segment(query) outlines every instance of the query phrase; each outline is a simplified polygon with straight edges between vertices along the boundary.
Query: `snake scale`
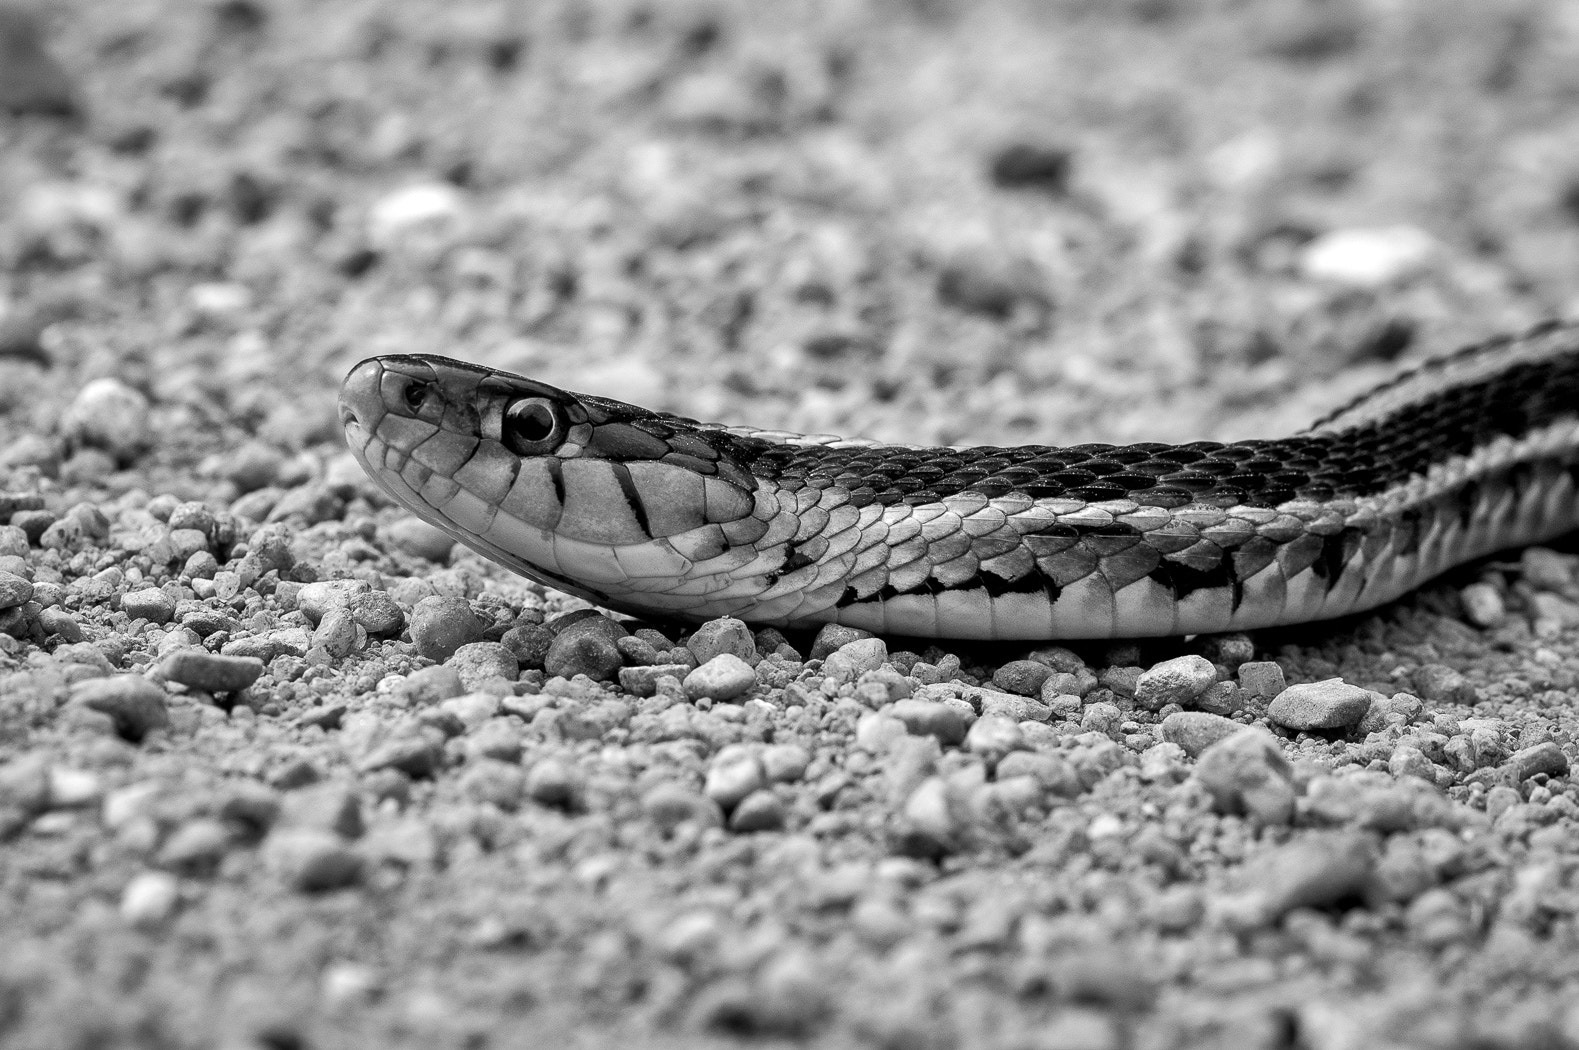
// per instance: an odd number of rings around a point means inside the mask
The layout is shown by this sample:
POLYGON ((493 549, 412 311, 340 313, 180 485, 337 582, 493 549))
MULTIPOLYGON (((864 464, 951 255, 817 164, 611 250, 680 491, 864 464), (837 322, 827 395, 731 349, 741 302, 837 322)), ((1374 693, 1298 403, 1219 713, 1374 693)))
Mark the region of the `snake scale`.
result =
POLYGON ((800 627, 835 622, 889 634, 967 639, 1065 639, 1178 635, 1299 623, 1355 613, 1389 602, 1455 565, 1579 528, 1579 324, 1550 323, 1427 361, 1288 438, 1217 443, 942 448, 905 446, 706 424, 436 356, 387 356, 362 361, 346 378, 339 401, 350 448, 371 477, 399 503, 480 553, 534 580, 633 615, 700 620, 729 614, 762 625, 800 627))

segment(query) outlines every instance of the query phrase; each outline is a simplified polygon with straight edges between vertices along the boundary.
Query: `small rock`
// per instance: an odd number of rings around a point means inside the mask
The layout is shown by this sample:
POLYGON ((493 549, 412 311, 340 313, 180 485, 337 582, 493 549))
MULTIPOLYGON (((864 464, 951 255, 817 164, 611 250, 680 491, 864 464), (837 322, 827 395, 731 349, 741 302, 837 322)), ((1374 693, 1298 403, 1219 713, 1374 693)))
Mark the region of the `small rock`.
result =
POLYGON ((621 668, 618 673, 618 679, 622 689, 636 697, 649 697, 657 694, 659 680, 664 677, 671 677, 681 683, 693 669, 687 664, 657 664, 657 665, 621 668))
POLYGON ((352 596, 346 606, 354 621, 370 635, 379 637, 397 634, 405 625, 405 615, 393 597, 383 590, 375 590, 352 596))
POLYGON ((557 637, 555 632, 542 624, 522 624, 509 628, 500 639, 500 643, 506 646, 516 656, 519 666, 524 670, 542 670, 548 653, 557 637))
POLYGON ((729 701, 742 695, 758 684, 755 670, 741 658, 726 652, 713 657, 686 675, 683 684, 687 697, 693 700, 705 698, 717 701, 729 701))
POLYGON ((1228 718, 1200 711, 1179 711, 1166 716, 1161 723, 1161 734, 1164 741, 1178 745, 1191 757, 1198 757, 1210 746, 1240 731, 1244 726, 1228 718))
POLYGON ((477 689, 483 682, 501 678, 513 683, 520 671, 516 656, 504 645, 496 642, 474 642, 461 646, 445 663, 455 670, 464 685, 469 689, 477 689))
POLYGON ((61 421, 62 433, 81 444, 105 450, 121 462, 129 462, 153 443, 151 407, 145 395, 114 378, 107 377, 89 381, 67 408, 61 421))
POLYGON ((615 642, 607 635, 593 631, 567 632, 561 633, 553 639, 543 660, 544 671, 551 676, 559 676, 569 679, 581 674, 595 681, 609 681, 615 678, 622 668, 623 659, 615 642))
POLYGON ((1095 732, 1110 736, 1117 734, 1124 719, 1122 711, 1114 704, 1103 702, 1097 702, 1085 706, 1081 713, 1081 729, 1085 732, 1095 732))
POLYGON ((1003 665, 993 674, 992 683, 998 689, 1023 697, 1039 697, 1043 686, 1054 673, 1051 667, 1038 661, 1026 660, 1016 660, 1003 665))
POLYGON ((768 780, 757 752, 742 745, 732 745, 721 750, 713 760, 709 768, 704 789, 705 794, 727 811, 747 795, 766 786, 768 780))
POLYGON ((825 624, 818 632, 808 655, 807 660, 822 660, 845 645, 858 640, 873 637, 871 632, 838 624, 825 624))
POLYGON ((541 805, 573 811, 579 804, 582 790, 582 779, 575 767, 556 758, 549 757, 533 764, 527 775, 525 789, 528 796, 541 805))
POLYGON ((368 236, 375 246, 386 246, 413 231, 425 227, 443 227, 458 222, 465 213, 465 197, 453 184, 435 182, 417 184, 389 192, 373 203, 368 216, 368 236))
POLYGON ((1345 683, 1340 677, 1324 681, 1290 686, 1277 695, 1268 706, 1268 719, 1281 726, 1298 731, 1342 729, 1357 724, 1370 708, 1373 694, 1367 690, 1345 683))
POLYGON ((455 538, 414 515, 396 520, 383 529, 385 535, 391 545, 402 552, 440 564, 447 564, 456 543, 455 538))
POLYGON ((1044 311, 1051 307, 1047 280, 1032 259, 1010 254, 997 247, 975 246, 955 250, 942 264, 937 279, 937 295, 940 302, 960 310, 998 319, 1008 319, 1020 306, 1038 308, 1044 311))
POLYGON ((1411 676, 1416 692, 1423 700, 1434 705, 1449 704, 1473 705, 1478 699, 1475 687, 1463 674, 1454 669, 1441 664, 1426 664, 1415 669, 1411 676))
POLYGON ((360 880, 362 869, 361 857, 339 837, 329 832, 311 829, 283 829, 272 832, 265 841, 261 853, 265 864, 293 889, 304 892, 322 892, 352 885, 360 880))
POLYGON ((116 730, 125 739, 135 742, 140 741, 150 731, 163 728, 169 724, 166 692, 157 685, 141 675, 124 674, 78 682, 70 690, 70 702, 108 715, 114 722, 116 730))
POLYGON ((908 731, 906 723, 893 716, 876 712, 865 712, 857 721, 855 732, 855 743, 857 748, 875 754, 881 754, 887 752, 895 741, 907 735, 908 731))
POLYGON ((1543 773, 1551 777, 1566 776, 1570 768, 1568 757, 1556 743, 1548 741, 1515 751, 1508 763, 1513 783, 1521 783, 1533 776, 1543 773))
POLYGON ((280 813, 276 822, 279 827, 325 831, 347 839, 354 839, 362 835, 365 829, 361 796, 349 785, 338 782, 329 782, 300 788, 283 795, 280 813))
POLYGON ((1304 247, 1300 260, 1301 269, 1308 278, 1367 289, 1377 289, 1421 271, 1436 250, 1436 241, 1423 231, 1410 225, 1377 228, 1357 228, 1337 230, 1319 236, 1304 247))
POLYGON ((670 781, 651 788, 642 796, 642 807, 647 816, 664 831, 671 831, 683 823, 694 822, 706 827, 721 827, 724 822, 722 810, 716 802, 699 792, 670 781))
POLYGON ((313 624, 319 624, 331 610, 347 608, 353 599, 371 591, 370 585, 363 580, 344 579, 322 581, 304 584, 297 593, 296 601, 297 609, 313 624))
POLYGON ((1388 759, 1388 771, 1395 777, 1413 776, 1429 782, 1435 781, 1436 767, 1419 747, 1401 743, 1394 748, 1388 759))
POLYGON ((423 599, 416 604, 410 619, 410 631, 412 639, 421 655, 437 661, 447 660, 463 645, 482 640, 485 626, 472 611, 467 601, 463 598, 434 596, 423 599))
POLYGON ((0 571, 0 609, 8 609, 23 605, 34 597, 34 585, 26 579, 12 572, 0 571))
POLYGON ((1470 623, 1482 628, 1494 628, 1502 624, 1506 616, 1505 602, 1500 591, 1493 585, 1486 583, 1472 583, 1461 589, 1460 594, 1466 617, 1470 623))
POLYGON ((994 763, 1010 752, 1026 747, 1024 735, 1017 722, 1001 715, 987 714, 979 717, 970 727, 965 736, 964 745, 966 750, 980 755, 990 763, 994 763))
POLYGON ((780 830, 784 825, 786 817, 785 804, 770 790, 757 790, 748 795, 738 803, 730 814, 728 825, 731 831, 746 833, 780 830))
POLYGON ((919 736, 931 735, 945 746, 956 746, 964 740, 968 726, 965 712, 953 704, 915 699, 902 699, 892 705, 890 714, 904 724, 910 734, 919 736))
POLYGON ((878 670, 888 658, 887 644, 878 638, 866 638, 850 641, 824 659, 823 670, 824 675, 836 681, 848 681, 857 678, 862 674, 878 670))
POLYGON ((1187 655, 1158 663, 1139 675, 1134 687, 1134 698, 1141 707, 1155 711, 1169 704, 1187 705, 1215 682, 1215 668, 1209 660, 1199 655, 1187 655))
POLYGON ((42 29, 35 14, 19 5, 0 6, 0 110, 13 115, 36 114, 55 117, 69 117, 81 111, 71 77, 47 49, 42 29))
POLYGON ((787 783, 799 780, 809 765, 811 758, 810 753, 803 747, 797 744, 775 744, 762 751, 761 760, 764 773, 770 781, 787 783))
POLYGON ((1245 881, 1249 888, 1238 896, 1220 902, 1219 911, 1229 924, 1240 929, 1251 929, 1269 924, 1297 908, 1330 908, 1364 895, 1376 866, 1376 852, 1369 839, 1362 832, 1309 832, 1245 864, 1245 881))
POLYGON ((460 677, 453 668, 446 665, 437 665, 420 669, 409 674, 397 687, 397 692, 412 706, 430 706, 452 697, 460 696, 467 691, 460 677))
POLYGON ((1079 774, 1072 762, 1060 755, 1026 751, 1013 751, 999 760, 995 770, 996 777, 1001 781, 1023 776, 1031 776, 1050 794, 1073 799, 1084 790, 1079 774))
POLYGON ((175 876, 163 871, 147 871, 134 876, 123 889, 120 904, 120 914, 129 925, 145 929, 157 927, 173 914, 180 900, 180 883, 175 876))
POLYGON ((748 626, 736 618, 722 617, 700 625, 687 641, 686 646, 696 658, 700 667, 721 654, 728 654, 748 663, 755 660, 758 655, 755 643, 748 626))
POLYGON ((161 589, 149 587, 129 592, 123 595, 120 602, 120 608, 129 617, 135 619, 140 618, 161 624, 169 622, 174 616, 177 605, 176 601, 161 589))
POLYGON ((343 659, 355 650, 357 641, 357 625, 349 609, 342 606, 328 610, 324 614, 312 636, 312 646, 323 649, 331 658, 338 660, 343 659))
POLYGON ((1067 147, 1042 143, 1014 142, 1003 147, 993 156, 989 169, 992 182, 1002 188, 1035 190, 1054 195, 1063 195, 1068 189, 1072 153, 1067 147))
POLYGON ((1215 808, 1221 813, 1246 815, 1260 825, 1281 825, 1290 823, 1294 814, 1296 797, 1291 766, 1274 737, 1264 730, 1247 727, 1206 748, 1198 758, 1194 775, 1212 796, 1215 808))
POLYGON ((373 748, 358 765, 359 770, 364 773, 387 769, 396 770, 414 778, 430 776, 443 763, 443 746, 426 735, 415 734, 395 738, 373 748))
POLYGON ((1240 687, 1251 695, 1270 700, 1284 691, 1286 684, 1283 668, 1274 661, 1249 661, 1239 665, 1238 672, 1240 687))
POLYGON ((1536 546, 1527 548, 1520 554, 1520 571, 1527 581, 1541 591, 1562 591, 1573 582, 1574 564, 1572 559, 1549 548, 1536 546))
POLYGON ((460 777, 460 788, 473 801, 491 804, 507 812, 516 810, 525 794, 527 775, 517 765, 500 760, 485 758, 470 762, 460 777))
POLYGON ((214 694, 229 694, 249 687, 263 674, 265 664, 261 660, 250 657, 223 656, 194 649, 185 649, 169 655, 161 662, 161 671, 165 679, 214 694))

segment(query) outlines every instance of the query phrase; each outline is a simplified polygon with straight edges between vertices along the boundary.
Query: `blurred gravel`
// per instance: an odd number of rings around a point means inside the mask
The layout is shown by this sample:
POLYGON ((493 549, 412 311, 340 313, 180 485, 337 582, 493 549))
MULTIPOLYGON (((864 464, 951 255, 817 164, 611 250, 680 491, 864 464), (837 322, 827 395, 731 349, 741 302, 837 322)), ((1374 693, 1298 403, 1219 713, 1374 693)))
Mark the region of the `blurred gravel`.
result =
POLYGON ((699 625, 620 621, 494 567, 387 503, 342 448, 334 392, 349 365, 369 353, 444 352, 695 417, 918 443, 1220 439, 1290 431, 1419 355, 1579 307, 1578 31, 1570 9, 1551 0, 1068 4, 596 2, 152 0, 0 9, 0 1046, 26 1048, 464 1047, 546 1045, 1108 1048, 1579 1048, 1579 792, 1568 778, 1579 753, 1579 563, 1570 544, 1507 554, 1354 622, 1212 638, 1071 646, 935 644, 836 627, 792 635, 725 619, 699 625))

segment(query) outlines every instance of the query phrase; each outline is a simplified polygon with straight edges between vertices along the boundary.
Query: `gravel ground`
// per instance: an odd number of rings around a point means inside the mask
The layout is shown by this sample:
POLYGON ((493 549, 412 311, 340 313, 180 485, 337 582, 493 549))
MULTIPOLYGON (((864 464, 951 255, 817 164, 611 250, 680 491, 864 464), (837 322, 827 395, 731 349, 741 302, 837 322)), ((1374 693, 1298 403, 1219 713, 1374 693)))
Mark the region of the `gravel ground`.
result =
POLYGON ((1106 0, 546 1, 70 0, 0 13, 0 861, 0 1043, 7 1047, 767 1046, 1085 1050, 1579 1047, 1579 717, 1579 558, 1540 548, 1467 569, 1372 617, 1253 635, 1071 648, 945 645, 838 630, 787 636, 738 624, 619 623, 485 563, 389 505, 339 443, 333 395, 348 366, 374 352, 441 352, 700 417, 923 443, 1225 438, 1289 431, 1416 357, 1579 307, 1579 8, 1559 0, 1106 0))

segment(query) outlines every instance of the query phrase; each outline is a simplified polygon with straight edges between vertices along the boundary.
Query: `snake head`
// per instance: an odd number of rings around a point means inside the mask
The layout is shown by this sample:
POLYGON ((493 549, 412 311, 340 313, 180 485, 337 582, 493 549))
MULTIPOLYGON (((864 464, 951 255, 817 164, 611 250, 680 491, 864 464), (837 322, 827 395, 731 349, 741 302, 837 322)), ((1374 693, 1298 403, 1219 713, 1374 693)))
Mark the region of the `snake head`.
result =
POLYGON ((692 562, 710 560, 758 528, 741 529, 756 509, 756 479, 739 458, 745 439, 686 420, 446 358, 422 355, 373 358, 360 363, 348 374, 340 393, 340 414, 352 452, 369 475, 396 500, 462 542, 524 574, 610 604, 609 592, 583 585, 587 579, 627 583, 634 572, 683 573, 692 562))

